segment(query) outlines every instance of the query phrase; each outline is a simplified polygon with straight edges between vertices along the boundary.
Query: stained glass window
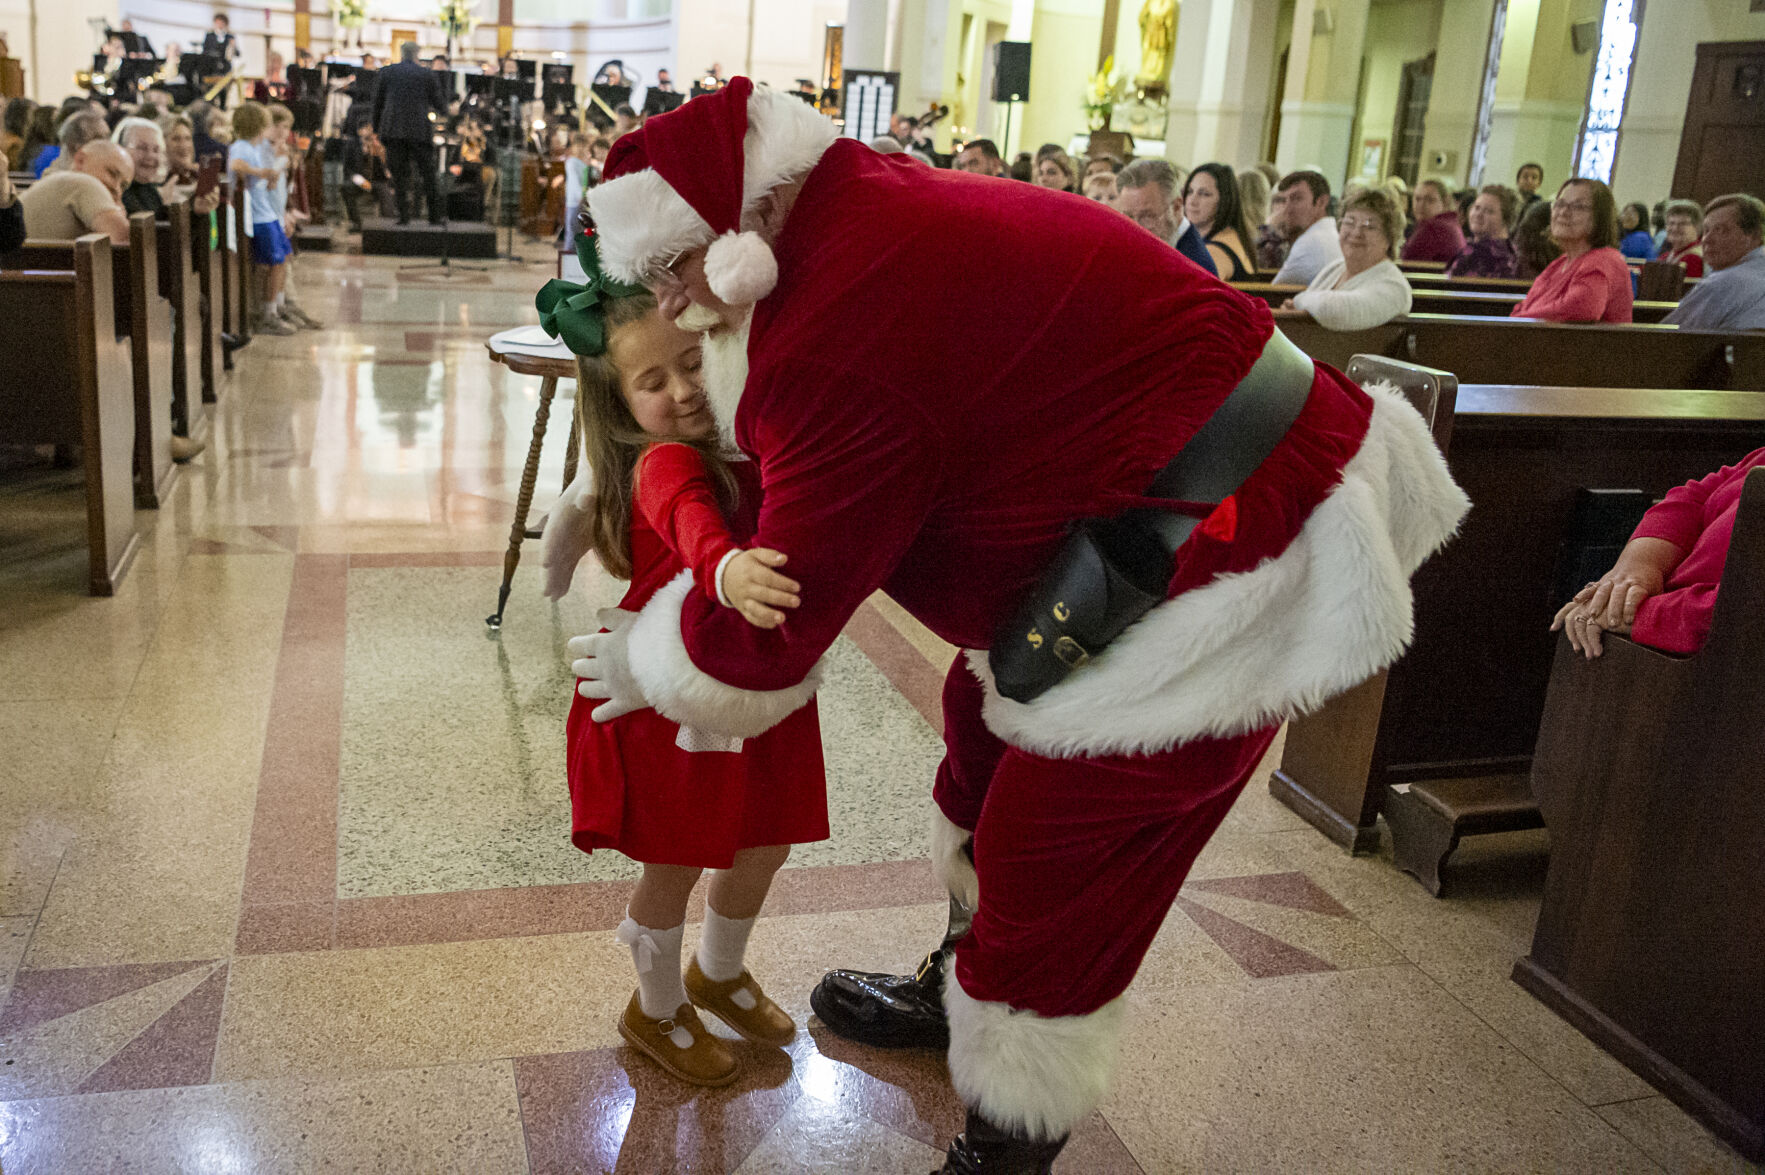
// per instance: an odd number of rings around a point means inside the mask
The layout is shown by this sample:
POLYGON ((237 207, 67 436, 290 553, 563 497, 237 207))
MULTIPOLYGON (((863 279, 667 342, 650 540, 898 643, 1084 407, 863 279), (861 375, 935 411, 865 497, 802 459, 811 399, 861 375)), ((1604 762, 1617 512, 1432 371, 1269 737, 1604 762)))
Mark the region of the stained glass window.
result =
POLYGON ((1573 174, 1610 182, 1625 105, 1643 0, 1606 0, 1600 28, 1600 45, 1573 174))

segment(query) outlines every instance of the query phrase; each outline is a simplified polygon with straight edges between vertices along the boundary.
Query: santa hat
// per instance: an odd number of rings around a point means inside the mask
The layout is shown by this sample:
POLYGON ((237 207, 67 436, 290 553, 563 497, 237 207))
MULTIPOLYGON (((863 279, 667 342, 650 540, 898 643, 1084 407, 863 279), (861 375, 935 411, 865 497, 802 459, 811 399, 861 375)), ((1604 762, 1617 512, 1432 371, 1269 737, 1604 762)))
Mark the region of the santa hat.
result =
POLYGON ((604 168, 604 181, 587 195, 605 269, 624 281, 640 281, 646 270, 678 253, 710 243, 704 268, 711 292, 731 306, 759 302, 777 283, 777 265, 770 248, 755 232, 741 232, 741 213, 774 188, 808 172, 838 135, 832 123, 796 97, 754 87, 749 78, 736 77, 716 93, 695 98, 669 113, 656 116, 615 142, 604 168))

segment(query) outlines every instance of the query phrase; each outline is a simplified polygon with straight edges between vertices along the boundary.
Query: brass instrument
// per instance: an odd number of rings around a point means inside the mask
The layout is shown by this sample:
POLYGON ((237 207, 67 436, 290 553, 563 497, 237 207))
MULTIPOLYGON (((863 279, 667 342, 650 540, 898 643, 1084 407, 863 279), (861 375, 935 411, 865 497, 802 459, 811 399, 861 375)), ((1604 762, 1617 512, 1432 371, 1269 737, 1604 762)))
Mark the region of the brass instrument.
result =
POLYGON ((212 103, 218 95, 230 85, 237 85, 244 88, 237 67, 224 76, 217 79, 214 83, 203 95, 203 100, 212 103))
POLYGON ((75 71, 74 80, 76 88, 86 90, 100 98, 109 99, 117 96, 115 78, 120 66, 120 59, 107 59, 108 65, 103 71, 83 70, 75 71))

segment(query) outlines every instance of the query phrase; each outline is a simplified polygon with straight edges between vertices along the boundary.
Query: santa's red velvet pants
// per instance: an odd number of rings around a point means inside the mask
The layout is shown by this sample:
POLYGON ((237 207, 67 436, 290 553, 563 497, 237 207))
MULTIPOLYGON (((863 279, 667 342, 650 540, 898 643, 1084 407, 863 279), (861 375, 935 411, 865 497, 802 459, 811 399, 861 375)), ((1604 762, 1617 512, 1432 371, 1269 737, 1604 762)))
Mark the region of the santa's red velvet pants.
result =
POLYGON ((1093 1108, 1114 1067, 1115 1000, 1129 985, 1201 849, 1218 827, 1272 741, 1276 726, 1232 738, 1197 740, 1158 754, 1054 759, 1009 746, 991 733, 982 721, 983 687, 960 657, 946 679, 943 696, 946 754, 938 774, 934 797, 949 821, 970 832, 980 897, 971 932, 956 948, 953 984, 947 984, 951 1018, 951 1069, 959 1092, 991 1118, 1028 1123, 1047 1135, 1061 1135, 1093 1108))

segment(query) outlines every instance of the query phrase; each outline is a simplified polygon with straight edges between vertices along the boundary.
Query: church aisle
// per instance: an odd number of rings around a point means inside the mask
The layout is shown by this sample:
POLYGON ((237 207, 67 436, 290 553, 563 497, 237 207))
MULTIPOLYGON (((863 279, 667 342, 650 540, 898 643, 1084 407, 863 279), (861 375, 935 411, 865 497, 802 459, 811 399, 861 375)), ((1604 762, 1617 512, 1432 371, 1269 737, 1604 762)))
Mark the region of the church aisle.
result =
MULTIPOLYGON (((758 979, 804 1029, 787 1052, 734 1041, 745 1075, 715 1092, 677 1086, 619 1042, 613 1020, 632 992, 629 956, 613 939, 635 867, 570 848, 562 748, 571 682, 563 649, 622 588, 587 561, 559 605, 539 597, 538 541, 527 543, 501 634, 487 632, 540 385, 489 362, 482 343, 494 331, 536 320, 531 299, 550 267, 504 263, 445 283, 361 256, 310 255, 295 264, 302 302, 328 329, 251 343, 223 391, 206 452, 184 468, 116 598, 85 597, 78 474, 8 471, 0 487, 0 1023, 0 1166, 6 1173, 108 1171, 926 1172, 962 1120, 939 1055, 881 1052, 842 1042, 809 1017, 808 990, 828 966, 897 970, 915 960, 943 928, 943 901, 926 858, 930 779, 939 757, 939 689, 951 653, 885 598, 866 604, 837 646, 821 706, 834 838, 797 851, 776 884, 748 954, 758 979)), ((1133 989, 1120 1083, 1055 1165, 1071 1175, 1219 1170, 1746 1171, 1734 1153, 1506 979, 1529 939, 1543 883, 1543 833, 1481 838, 1459 851, 1454 900, 1435 901, 1382 857, 1345 858, 1266 794, 1278 742, 1186 885, 1133 989)), ((544 449, 534 520, 561 486, 568 402, 558 402, 544 449)))

